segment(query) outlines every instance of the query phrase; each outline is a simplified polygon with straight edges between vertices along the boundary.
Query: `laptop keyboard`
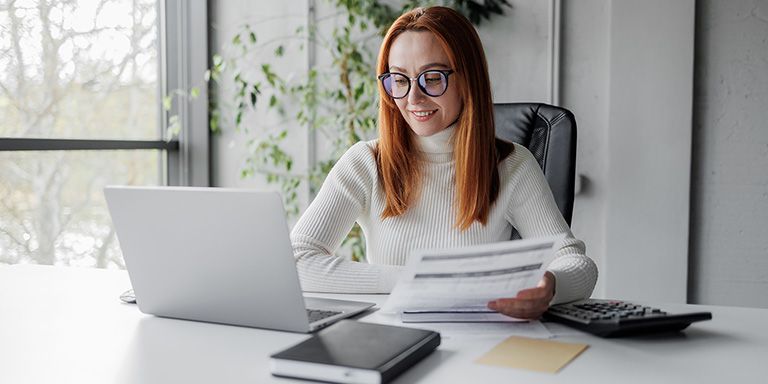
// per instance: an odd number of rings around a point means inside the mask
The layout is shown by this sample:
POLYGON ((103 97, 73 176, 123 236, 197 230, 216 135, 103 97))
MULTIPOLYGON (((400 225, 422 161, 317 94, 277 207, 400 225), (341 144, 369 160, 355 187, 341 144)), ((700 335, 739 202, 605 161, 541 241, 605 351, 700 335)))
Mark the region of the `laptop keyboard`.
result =
POLYGON ((331 311, 311 309, 306 309, 308 318, 310 323, 340 314, 342 312, 335 311, 331 311))

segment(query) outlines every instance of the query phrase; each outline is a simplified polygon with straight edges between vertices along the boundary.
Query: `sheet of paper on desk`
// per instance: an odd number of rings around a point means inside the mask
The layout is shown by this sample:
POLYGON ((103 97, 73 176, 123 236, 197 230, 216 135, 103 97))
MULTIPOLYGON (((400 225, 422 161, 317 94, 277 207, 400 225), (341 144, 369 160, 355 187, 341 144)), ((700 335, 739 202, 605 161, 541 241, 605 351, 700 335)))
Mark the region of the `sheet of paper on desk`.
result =
POLYGON ((539 321, 534 320, 525 322, 488 322, 484 323, 476 322, 452 322, 422 323, 414 326, 420 328, 429 329, 440 333, 442 338, 445 340, 470 338, 472 340, 488 338, 496 340, 513 335, 539 339, 548 339, 553 336, 545 326, 539 321))
POLYGON ((469 307, 437 308, 429 308, 407 309, 403 310, 401 314, 401 321, 408 323, 433 322, 527 322, 527 320, 510 317, 489 309, 484 304, 483 306, 469 307))
POLYGON ((488 301, 505 297, 514 297, 520 290, 536 286, 555 255, 555 247, 558 246, 563 236, 503 242, 450 249, 439 249, 419 250, 414 253, 402 276, 382 309, 383 312, 394 313, 409 311, 427 310, 448 312, 454 311, 466 314, 465 308, 485 307, 488 301))
POLYGON ((588 348, 588 344, 579 344, 512 336, 496 346, 490 351, 475 361, 480 364, 508 367, 542 372, 555 373, 559 371, 566 365, 588 348))

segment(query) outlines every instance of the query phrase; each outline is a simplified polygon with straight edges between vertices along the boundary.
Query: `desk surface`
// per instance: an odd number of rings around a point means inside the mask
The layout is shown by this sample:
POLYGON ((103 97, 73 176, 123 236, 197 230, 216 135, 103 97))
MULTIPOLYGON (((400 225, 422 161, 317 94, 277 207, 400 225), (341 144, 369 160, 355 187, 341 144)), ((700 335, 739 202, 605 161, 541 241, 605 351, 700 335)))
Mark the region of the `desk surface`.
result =
MULTIPOLYGON (((35 266, 0 267, 0 383, 279 383, 302 382, 271 377, 268 366, 268 355, 305 339, 307 335, 161 318, 141 314, 136 306, 119 303, 117 297, 130 286, 125 271, 35 266)), ((713 383, 733 379, 765 380, 768 375, 768 310, 731 307, 658 305, 668 310, 712 311, 714 320, 695 324, 681 334, 624 339, 603 339, 563 328, 554 331, 558 340, 587 343, 591 347, 556 375, 479 365, 472 362, 508 336, 499 330, 473 335, 453 333, 443 330, 443 342, 436 352, 397 379, 397 383, 447 383, 486 382, 589 383, 668 382, 713 383)), ((335 295, 381 303, 387 296, 335 295)), ((362 320, 375 322, 393 322, 375 311, 362 320)))

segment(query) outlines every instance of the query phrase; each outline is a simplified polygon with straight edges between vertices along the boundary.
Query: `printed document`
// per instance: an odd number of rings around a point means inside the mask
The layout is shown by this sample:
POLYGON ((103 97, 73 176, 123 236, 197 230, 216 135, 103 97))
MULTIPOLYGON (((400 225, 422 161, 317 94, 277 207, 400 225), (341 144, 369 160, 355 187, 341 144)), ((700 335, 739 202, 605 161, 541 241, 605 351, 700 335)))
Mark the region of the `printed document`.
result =
MULTIPOLYGON (((441 321, 450 321, 451 312, 462 316, 452 321, 498 321, 498 316, 491 316, 481 313, 475 320, 460 320, 460 318, 467 319, 467 313, 488 311, 483 310, 489 301, 501 298, 515 297, 520 290, 537 286, 544 274, 549 263, 554 259, 556 249, 564 237, 562 236, 512 241, 449 249, 429 249, 416 251, 381 311, 391 313, 425 314, 425 319, 434 318, 436 314, 445 315, 441 321)), ((411 321, 417 321, 418 316, 410 316, 411 321)))

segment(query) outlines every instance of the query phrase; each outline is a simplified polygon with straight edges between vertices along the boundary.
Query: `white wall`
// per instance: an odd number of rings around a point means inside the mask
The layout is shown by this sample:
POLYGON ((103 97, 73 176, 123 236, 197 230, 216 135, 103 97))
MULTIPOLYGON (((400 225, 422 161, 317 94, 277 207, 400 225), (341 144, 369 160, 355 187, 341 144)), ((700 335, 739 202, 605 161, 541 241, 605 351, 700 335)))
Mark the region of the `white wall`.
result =
POLYGON ((660 301, 686 302, 687 278, 689 197, 694 24, 695 9, 693 0, 671 2, 664 0, 645 1, 617 0, 612 2, 610 98, 608 148, 608 183, 606 188, 610 193, 607 200, 605 276, 606 293, 624 298, 660 301))
POLYGON ((537 102, 551 102, 551 94, 549 85, 552 80, 553 75, 550 63, 552 59, 551 39, 553 38, 550 27, 553 1, 543 0, 511 0, 512 8, 505 8, 506 16, 496 17, 490 22, 485 22, 477 29, 482 41, 488 62, 494 102, 500 103, 528 101, 537 102))
POLYGON ((592 250, 590 254, 599 262, 601 275, 597 296, 664 302, 686 302, 687 244, 691 125, 694 1, 647 1, 616 0, 564 2, 562 104, 573 110, 579 123, 579 173, 585 175, 583 192, 576 200, 574 232, 585 238, 592 250))
POLYGON ((696 78, 692 195, 691 240, 691 273, 690 298, 692 302, 711 304, 768 307, 768 202, 768 0, 715 1, 699 0, 697 4, 696 78))
POLYGON ((562 18, 560 99, 563 106, 574 112, 578 128, 577 161, 577 173, 580 177, 581 188, 575 199, 572 227, 574 234, 585 241, 588 255, 598 264, 600 274, 594 296, 605 297, 605 274, 603 270, 605 255, 605 205, 609 192, 606 188, 608 175, 607 165, 608 147, 609 75, 610 71, 609 48, 609 35, 611 15, 610 3, 605 0, 581 0, 577 2, 567 1, 562 2, 562 18))
MULTIPOLYGON (((298 52, 298 45, 301 41, 287 38, 293 36, 297 27, 306 25, 308 10, 306 0, 259 1, 239 0, 228 0, 224 1, 209 1, 209 18, 211 26, 209 38, 211 52, 232 56, 239 52, 232 48, 231 40, 244 24, 250 24, 256 33, 261 49, 253 53, 247 58, 254 63, 253 67, 243 75, 258 78, 258 68, 263 63, 272 63, 275 71, 283 76, 307 72, 308 62, 305 56, 299 55, 288 60, 275 59, 273 53, 278 44, 291 44, 286 48, 287 52, 298 52)), ((290 150, 296 161, 298 172, 305 171, 307 160, 307 136, 295 123, 287 122, 274 114, 268 112, 266 107, 269 94, 264 93, 255 112, 247 115, 244 124, 248 132, 236 131, 225 127, 221 135, 214 136, 212 140, 212 186, 250 188, 279 190, 276 186, 267 184, 262 177, 242 178, 240 174, 248 153, 248 140, 260 137, 269 132, 275 132, 287 125, 292 127, 291 131, 300 133, 289 137, 291 144, 290 150)), ((231 106, 235 90, 231 80, 226 78, 219 90, 220 102, 231 106)), ((300 199, 306 203, 307 197, 305 192, 300 199)), ((223 117, 232 121, 232 114, 223 117)))

